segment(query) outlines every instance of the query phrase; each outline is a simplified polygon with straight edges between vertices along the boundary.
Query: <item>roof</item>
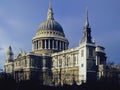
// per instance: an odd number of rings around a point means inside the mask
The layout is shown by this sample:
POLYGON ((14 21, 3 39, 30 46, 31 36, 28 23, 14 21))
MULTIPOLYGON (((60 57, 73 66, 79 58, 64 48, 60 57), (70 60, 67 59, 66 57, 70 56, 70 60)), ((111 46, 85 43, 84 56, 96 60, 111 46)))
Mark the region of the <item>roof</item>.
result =
POLYGON ((54 19, 53 14, 52 5, 50 3, 47 16, 47 20, 40 24, 40 25, 37 32, 41 31, 42 30, 51 30, 58 31, 62 33, 64 33, 63 30, 62 26, 56 21, 54 19))

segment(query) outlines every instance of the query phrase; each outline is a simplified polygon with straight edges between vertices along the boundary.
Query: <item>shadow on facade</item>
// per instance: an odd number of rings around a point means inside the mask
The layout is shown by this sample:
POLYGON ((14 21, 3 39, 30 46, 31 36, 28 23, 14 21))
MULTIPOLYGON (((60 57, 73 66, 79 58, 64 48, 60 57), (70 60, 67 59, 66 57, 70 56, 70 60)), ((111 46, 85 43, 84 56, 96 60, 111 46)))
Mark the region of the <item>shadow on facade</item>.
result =
POLYGON ((90 83, 90 81, 86 83, 84 83, 80 85, 78 85, 75 83, 72 85, 65 85, 65 84, 62 86, 48 86, 42 85, 43 82, 42 81, 34 80, 20 81, 22 82, 16 83, 15 81, 11 75, 4 73, 0 73, 0 90, 9 90, 7 89, 12 90, 119 90, 120 88, 120 84, 118 79, 116 78, 118 77, 103 77, 99 80, 95 81, 91 81, 90 83))

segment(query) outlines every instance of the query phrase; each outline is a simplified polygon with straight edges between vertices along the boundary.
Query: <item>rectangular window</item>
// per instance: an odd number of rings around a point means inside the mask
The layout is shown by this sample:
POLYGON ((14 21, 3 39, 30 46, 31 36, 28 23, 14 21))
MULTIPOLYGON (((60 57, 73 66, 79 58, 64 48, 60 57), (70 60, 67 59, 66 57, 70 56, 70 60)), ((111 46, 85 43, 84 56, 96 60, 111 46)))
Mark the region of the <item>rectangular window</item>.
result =
POLYGON ((84 50, 81 50, 81 57, 85 56, 84 55, 84 50))
POLYGON ((70 66, 70 62, 69 64, 70 60, 70 57, 67 57, 67 59, 66 66, 70 66))
POLYGON ((73 62, 73 66, 77 65, 76 64, 76 57, 74 55, 73 59, 74 61, 73 62))
POLYGON ((62 59, 60 59, 59 62, 59 67, 62 67, 62 59))
POLYGON ((89 57, 92 57, 93 55, 93 49, 91 48, 89 48, 89 57))
POLYGON ((81 64, 81 67, 85 66, 83 65, 85 64, 81 64))

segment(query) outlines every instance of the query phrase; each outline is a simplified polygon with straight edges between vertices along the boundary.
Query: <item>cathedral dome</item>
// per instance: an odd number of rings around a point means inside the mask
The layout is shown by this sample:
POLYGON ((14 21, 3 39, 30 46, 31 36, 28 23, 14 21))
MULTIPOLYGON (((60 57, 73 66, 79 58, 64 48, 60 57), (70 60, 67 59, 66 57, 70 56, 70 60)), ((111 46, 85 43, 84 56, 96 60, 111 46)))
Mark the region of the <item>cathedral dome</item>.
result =
POLYGON ((58 31, 62 33, 63 33, 63 29, 60 24, 53 19, 47 19, 45 22, 41 23, 41 24, 38 29, 38 31, 43 30, 53 30, 58 31))
POLYGON ((62 26, 55 20, 53 16, 53 12, 51 3, 50 2, 48 11, 47 15, 47 19, 39 25, 39 27, 36 33, 35 37, 33 37, 32 43, 33 47, 32 45, 33 49, 32 47, 34 53, 43 54, 51 54, 55 52, 57 52, 68 49, 69 42, 68 41, 66 37, 65 36, 62 26))
POLYGON ((53 13, 52 6, 50 5, 48 10, 47 19, 45 22, 41 23, 39 27, 37 32, 41 31, 42 30, 51 30, 58 31, 62 33, 64 33, 63 30, 63 29, 60 24, 56 21, 54 20, 53 13))

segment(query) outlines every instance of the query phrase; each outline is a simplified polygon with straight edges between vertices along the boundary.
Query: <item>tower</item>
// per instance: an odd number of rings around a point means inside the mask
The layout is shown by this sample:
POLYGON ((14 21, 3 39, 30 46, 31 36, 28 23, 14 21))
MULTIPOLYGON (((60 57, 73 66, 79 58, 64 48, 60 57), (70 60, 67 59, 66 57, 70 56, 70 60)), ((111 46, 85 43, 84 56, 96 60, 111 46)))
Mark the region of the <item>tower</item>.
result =
POLYGON ((95 66, 95 61, 96 63, 95 58, 95 47, 96 47, 94 42, 92 40, 91 33, 91 29, 89 25, 88 16, 88 9, 86 12, 86 20, 83 32, 83 37, 79 47, 79 53, 80 59, 79 57, 80 66, 79 64, 80 68, 80 73, 81 81, 85 82, 90 80, 93 79, 91 80, 95 79, 96 75, 95 66))
POLYGON ((96 63, 98 70, 98 74, 97 72, 98 79, 101 79, 101 77, 105 77, 106 73, 105 74, 106 70, 106 62, 107 56, 106 58, 105 48, 101 46, 96 46, 96 63))
POLYGON ((88 14, 88 10, 87 8, 86 15, 86 20, 83 32, 84 33, 83 36, 81 44, 82 43, 93 43, 92 40, 91 33, 91 29, 89 25, 88 14))
POLYGON ((13 73, 14 65, 14 54, 13 54, 11 46, 10 45, 6 54, 6 58, 4 66, 6 74, 7 73, 13 74, 11 73, 13 73))

